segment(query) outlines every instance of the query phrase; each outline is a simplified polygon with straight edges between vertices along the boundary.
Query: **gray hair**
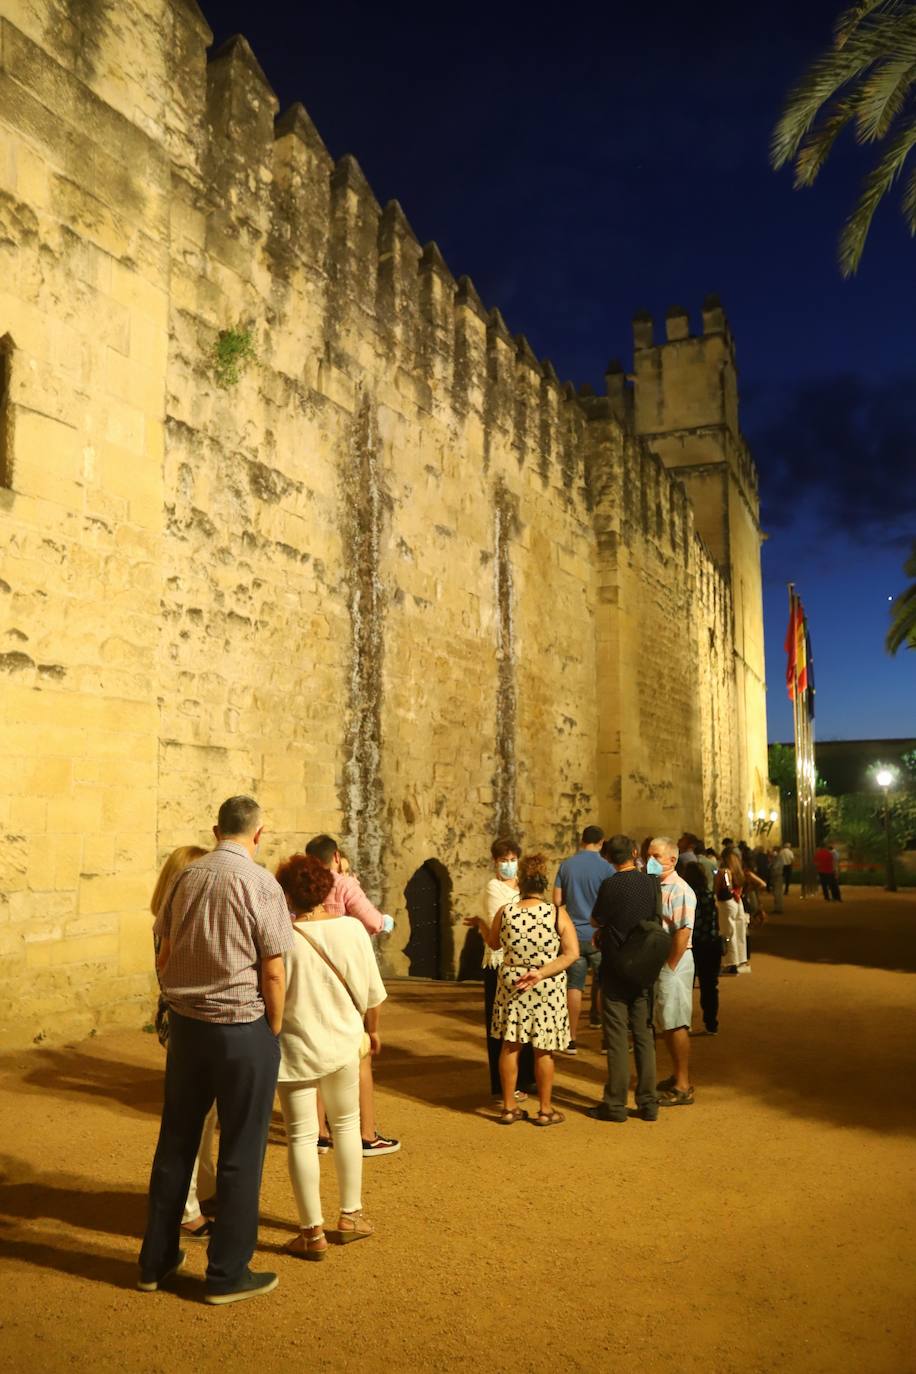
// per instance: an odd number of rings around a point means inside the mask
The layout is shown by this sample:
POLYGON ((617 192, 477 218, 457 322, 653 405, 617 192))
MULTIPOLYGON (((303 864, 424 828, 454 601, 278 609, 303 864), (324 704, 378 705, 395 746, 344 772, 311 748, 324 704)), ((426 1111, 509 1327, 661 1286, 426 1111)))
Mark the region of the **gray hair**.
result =
POLYGON ((676 859, 679 853, 677 843, 669 837, 665 836, 660 836, 652 839, 649 846, 650 853, 654 850, 658 850, 676 859))
POLYGON ((245 795, 238 795, 230 798, 223 802, 219 809, 217 821, 217 828, 223 836, 247 836, 253 834, 258 829, 261 819, 261 809, 259 803, 252 797, 245 795))

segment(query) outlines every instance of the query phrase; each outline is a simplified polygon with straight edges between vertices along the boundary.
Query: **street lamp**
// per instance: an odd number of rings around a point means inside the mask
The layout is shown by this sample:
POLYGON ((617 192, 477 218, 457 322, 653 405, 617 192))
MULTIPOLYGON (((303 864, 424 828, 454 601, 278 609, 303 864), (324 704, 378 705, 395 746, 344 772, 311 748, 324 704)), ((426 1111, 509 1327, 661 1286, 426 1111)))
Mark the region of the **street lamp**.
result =
POLYGON ((895 772, 888 768, 880 768, 875 775, 877 784, 882 788, 884 796, 884 820, 886 844, 886 877, 885 890, 893 892, 897 891, 894 869, 890 827, 889 804, 889 789, 895 781, 895 772))
POLYGON ((762 809, 758 811, 755 819, 753 809, 749 809, 748 815, 752 828, 754 834, 761 837, 769 835, 778 817, 778 813, 774 810, 769 811, 769 819, 767 820, 766 812, 762 809))

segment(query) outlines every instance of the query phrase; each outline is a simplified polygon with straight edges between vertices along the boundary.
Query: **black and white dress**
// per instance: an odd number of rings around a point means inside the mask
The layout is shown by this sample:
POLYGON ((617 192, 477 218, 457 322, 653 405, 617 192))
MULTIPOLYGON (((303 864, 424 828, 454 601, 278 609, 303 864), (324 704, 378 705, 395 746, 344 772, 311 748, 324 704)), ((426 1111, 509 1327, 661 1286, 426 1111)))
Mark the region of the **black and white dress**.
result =
POLYGON ((491 1033, 494 1038, 523 1043, 531 1043, 535 1048, 553 1051, 565 1050, 570 1040, 570 1032, 567 1007, 567 980, 565 970, 519 993, 515 993, 515 984, 526 970, 540 967, 556 958, 560 951, 556 908, 549 902, 541 901, 526 907, 517 898, 507 904, 503 912, 500 935, 504 956, 499 970, 491 1033))

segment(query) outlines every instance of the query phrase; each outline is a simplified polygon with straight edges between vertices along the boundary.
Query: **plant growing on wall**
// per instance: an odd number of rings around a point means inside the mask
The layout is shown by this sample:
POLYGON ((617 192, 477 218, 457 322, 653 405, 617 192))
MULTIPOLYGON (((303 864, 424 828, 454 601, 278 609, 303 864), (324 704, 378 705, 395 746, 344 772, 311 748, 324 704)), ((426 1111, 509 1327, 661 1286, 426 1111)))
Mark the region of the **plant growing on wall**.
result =
POLYGON ((242 373, 249 363, 257 358, 252 331, 239 326, 235 328, 220 331, 214 346, 214 370, 217 383, 222 389, 228 389, 238 384, 242 373))

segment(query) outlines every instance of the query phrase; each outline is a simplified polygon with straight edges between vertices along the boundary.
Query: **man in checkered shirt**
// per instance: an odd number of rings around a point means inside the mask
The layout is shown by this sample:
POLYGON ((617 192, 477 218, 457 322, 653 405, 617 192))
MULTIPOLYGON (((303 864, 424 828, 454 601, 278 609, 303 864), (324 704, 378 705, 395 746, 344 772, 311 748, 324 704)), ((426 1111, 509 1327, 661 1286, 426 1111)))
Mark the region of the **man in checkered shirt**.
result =
POLYGON ((260 807, 252 797, 236 796, 222 803, 214 831, 218 846, 178 874, 153 928, 161 942, 158 963, 162 991, 169 1008, 169 1038, 162 1123, 150 1180, 148 1224, 140 1256, 140 1289, 152 1292, 184 1263, 178 1244, 182 1210, 206 1114, 216 1100, 220 1125, 215 1224, 208 1252, 205 1301, 221 1305, 272 1291, 279 1281, 274 1273, 252 1273, 248 1267, 257 1239, 260 1183, 280 1058, 279 1039, 285 996, 284 952, 293 946, 293 931, 285 897, 275 878, 254 862, 263 827, 260 807))

